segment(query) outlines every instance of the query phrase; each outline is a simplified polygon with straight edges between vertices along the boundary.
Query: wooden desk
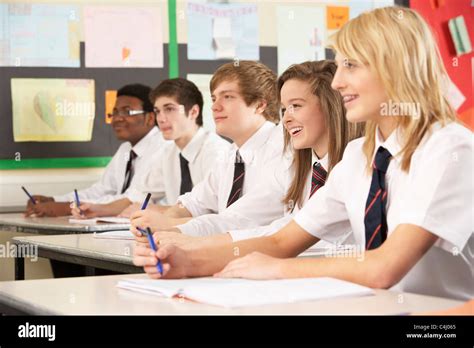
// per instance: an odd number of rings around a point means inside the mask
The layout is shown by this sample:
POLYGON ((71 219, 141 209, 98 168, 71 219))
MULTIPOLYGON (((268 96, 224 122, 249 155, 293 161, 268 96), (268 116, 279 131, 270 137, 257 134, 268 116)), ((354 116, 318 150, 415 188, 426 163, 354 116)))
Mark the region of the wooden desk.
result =
MULTIPOLYGON (((86 266, 86 275, 94 275, 97 268, 123 273, 141 273, 143 268, 134 266, 132 260, 133 249, 135 242, 131 240, 104 239, 94 238, 94 234, 71 234, 69 235, 39 236, 21 237, 12 238, 14 243, 23 250, 37 248, 38 255, 37 256, 60 261, 86 266)), ((15 259, 15 280, 24 280, 24 255, 18 255, 15 259)))
POLYGON ((44 217, 40 218, 34 217, 24 217, 22 213, 11 213, 9 214, 0 214, 0 230, 4 230, 16 232, 23 232, 27 233, 48 235, 85 233, 109 231, 114 230, 122 230, 129 229, 129 225, 125 224, 121 224, 99 223, 95 225, 86 225, 69 223, 70 216, 56 217, 44 217))
POLYGON ((159 315, 220 314, 260 314, 283 315, 397 315, 402 313, 423 312, 448 309, 462 303, 453 300, 407 293, 401 294, 386 290, 376 290, 376 296, 370 296, 313 301, 233 309, 229 309, 196 303, 180 299, 168 299, 153 295, 138 293, 115 287, 118 281, 125 278, 147 278, 145 274, 123 275, 69 278, 0 282, 0 313, 9 314, 56 315, 159 315))

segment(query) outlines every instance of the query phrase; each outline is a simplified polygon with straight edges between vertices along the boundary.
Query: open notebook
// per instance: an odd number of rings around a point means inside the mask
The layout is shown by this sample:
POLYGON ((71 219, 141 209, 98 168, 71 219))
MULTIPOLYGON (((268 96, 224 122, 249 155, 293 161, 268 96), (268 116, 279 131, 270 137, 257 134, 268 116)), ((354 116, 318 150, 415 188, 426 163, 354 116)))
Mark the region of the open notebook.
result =
POLYGON ((356 284, 332 278, 309 278, 299 279, 265 280, 230 279, 206 277, 207 278, 199 278, 175 280, 131 279, 125 279, 118 282, 117 287, 134 291, 168 297, 181 296, 194 301, 207 304, 232 308, 237 307, 253 306, 325 299, 339 297, 373 295, 374 291, 369 288, 356 284))
POLYGON ((98 217, 100 218, 84 219, 77 219, 71 218, 69 219, 69 223, 83 224, 88 225, 94 225, 98 223, 120 224, 129 225, 130 223, 130 219, 128 218, 116 217, 98 217))
POLYGON ((129 240, 133 240, 135 239, 133 234, 128 230, 117 230, 113 231, 103 232, 98 233, 94 232, 93 237, 99 239, 112 239, 129 240))

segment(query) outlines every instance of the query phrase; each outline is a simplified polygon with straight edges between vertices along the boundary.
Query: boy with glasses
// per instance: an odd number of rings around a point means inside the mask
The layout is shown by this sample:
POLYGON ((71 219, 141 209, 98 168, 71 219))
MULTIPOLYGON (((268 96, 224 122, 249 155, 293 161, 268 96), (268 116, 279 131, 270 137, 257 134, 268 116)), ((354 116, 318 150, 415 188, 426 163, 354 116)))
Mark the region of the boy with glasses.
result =
MULTIPOLYGON (((112 127, 118 139, 124 141, 119 148, 106 168, 100 180, 88 188, 78 191, 81 200, 88 202, 109 202, 121 198, 132 188, 137 185, 150 170, 153 162, 157 160, 158 152, 166 143, 155 123, 155 117, 152 104, 149 99, 151 88, 141 84, 131 84, 118 89, 116 102, 112 114, 107 115, 112 119, 112 127)), ((50 197, 35 195, 36 204, 32 204, 30 200, 28 202, 26 216, 34 215, 38 217, 49 216, 61 216, 70 215, 70 202, 74 200, 74 192, 66 194, 50 197)))
MULTIPOLYGON (((72 210, 73 215, 79 218, 83 216, 88 217, 109 216, 118 214, 135 202, 142 202, 147 193, 151 193, 153 202, 168 205, 175 204, 179 196, 192 190, 193 186, 201 182, 217 160, 222 157, 221 153, 226 153, 231 145, 215 133, 207 131, 202 128, 203 122, 202 116, 203 96, 194 83, 182 78, 176 78, 162 81, 150 94, 150 98, 154 105, 155 119, 165 140, 173 140, 164 146, 158 159, 154 161, 152 169, 140 184, 127 192, 124 197, 108 204, 81 204, 80 211, 76 206, 72 210)), ((161 205, 154 209, 164 209, 161 205)))

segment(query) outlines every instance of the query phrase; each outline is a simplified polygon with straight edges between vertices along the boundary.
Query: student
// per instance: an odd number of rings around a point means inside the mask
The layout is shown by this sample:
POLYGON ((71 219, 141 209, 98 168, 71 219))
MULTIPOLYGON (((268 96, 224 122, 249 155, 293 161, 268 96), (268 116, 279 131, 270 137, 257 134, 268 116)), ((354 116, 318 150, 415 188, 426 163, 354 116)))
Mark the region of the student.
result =
POLYGON ((214 274, 221 277, 239 277, 261 279, 328 276, 350 281, 374 288, 390 288, 399 291, 467 300, 474 297, 472 211, 473 183, 472 133, 456 121, 455 113, 443 94, 445 71, 434 39, 425 21, 413 10, 397 7, 386 7, 364 13, 347 23, 333 38, 338 68, 332 84, 343 96, 349 122, 366 122, 366 136, 348 144, 341 162, 334 168, 323 189, 313 196, 292 221, 274 235, 211 247, 186 250, 167 244, 154 253, 138 247, 135 252, 134 264, 145 265, 146 272, 153 277, 160 277, 153 266, 159 258, 164 262, 164 277, 200 276, 214 274), (321 239, 335 241, 347 228, 351 228, 357 245, 366 249, 363 258, 340 257, 311 259, 291 258, 321 239), (412 109, 391 109, 390 115, 385 108, 389 102, 410 104, 412 109), (239 257, 250 254, 235 261, 235 249, 239 257))
MULTIPOLYGON (((124 141, 119 148, 106 168, 99 182, 86 189, 78 191, 81 200, 92 202, 106 202, 120 198, 138 183, 144 175, 149 171, 158 151, 164 146, 165 142, 154 121, 153 105, 148 98, 151 88, 141 84, 131 84, 120 88, 117 92, 117 97, 112 114, 108 115, 111 119, 113 129, 118 139, 124 141)), ((35 215, 39 217, 44 216, 62 216, 70 214, 70 202, 74 200, 74 192, 50 197, 35 195, 35 199, 38 203, 34 205, 28 200, 26 216, 35 215)))
POLYGON ((154 231, 171 227, 183 221, 192 220, 177 227, 182 233, 203 236, 222 232, 229 228, 239 228, 257 226, 269 223, 283 215, 284 209, 282 193, 269 191, 265 197, 268 202, 276 202, 271 205, 263 205, 245 198, 248 192, 252 192, 258 189, 268 177, 259 177, 271 161, 279 158, 280 164, 271 175, 280 178, 287 175, 282 155, 283 151, 283 136, 282 127, 275 124, 279 122, 276 76, 269 68, 259 62, 239 60, 238 64, 228 63, 221 66, 215 73, 210 83, 211 94, 213 102, 212 108, 217 133, 232 140, 232 147, 222 159, 217 161, 204 180, 194 187, 192 191, 179 197, 177 203, 163 214, 155 211, 148 210, 135 212, 131 217, 132 227, 149 227, 154 231), (243 211, 251 211, 245 215, 243 211), (224 211, 228 213, 221 216, 224 211))
MULTIPOLYGON (((213 132, 202 130, 203 121, 202 117, 203 99, 202 95, 195 84, 183 78, 175 78, 162 81, 151 93, 150 97, 153 104, 157 123, 163 135, 166 140, 173 140, 164 146, 158 159, 154 162, 148 174, 140 184, 127 192, 124 198, 107 204, 82 204, 80 208, 83 216, 90 217, 117 215, 134 202, 142 202, 148 192, 152 193, 152 198, 155 203, 161 202, 170 205, 175 203, 179 195, 189 191, 203 179, 216 160, 221 157, 220 154, 228 149, 230 144, 213 132)), ((77 217, 81 216, 78 207, 73 207, 72 214, 77 217)))
MULTIPOLYGON (((290 175, 285 175, 285 180, 275 180, 279 177, 266 177, 266 181, 255 191, 248 194, 246 198, 255 204, 246 211, 250 215, 252 210, 260 211, 256 205, 263 207, 270 202, 267 198, 269 192, 278 192, 286 209, 286 216, 276 220, 268 225, 245 229, 232 230, 227 233, 221 233, 211 238, 202 238, 206 243, 228 241, 235 241, 273 234, 288 223, 291 219, 317 190, 324 186, 327 177, 334 166, 341 160, 344 149, 349 141, 362 135, 359 126, 347 123, 342 98, 339 93, 331 88, 331 83, 337 66, 331 61, 313 61, 294 65, 289 68, 279 77, 277 85, 280 95, 281 109, 283 117, 282 121, 285 131, 285 151, 294 151, 290 175)), ((178 243, 182 245, 197 242, 195 237, 178 233, 156 232, 155 237, 161 244, 169 242, 178 243)), ((282 165, 282 161, 279 157, 269 167, 268 173, 278 172, 282 165)), ((148 243, 147 239, 137 238, 141 242, 148 243)), ((275 202, 271 201, 272 206, 275 202)))

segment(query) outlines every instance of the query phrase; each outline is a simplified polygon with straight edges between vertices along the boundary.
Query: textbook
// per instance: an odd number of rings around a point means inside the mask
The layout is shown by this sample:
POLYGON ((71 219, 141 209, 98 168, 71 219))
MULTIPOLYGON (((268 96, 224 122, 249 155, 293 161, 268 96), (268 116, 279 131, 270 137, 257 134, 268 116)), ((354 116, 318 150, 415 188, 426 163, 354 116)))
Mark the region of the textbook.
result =
POLYGON ((171 298, 180 297, 201 303, 229 308, 289 303, 344 297, 374 295, 374 290, 360 285, 337 279, 324 277, 318 278, 287 279, 277 280, 257 280, 206 277, 174 280, 132 279, 124 279, 117 282, 117 287, 138 292, 171 298))
POLYGON ((103 232, 98 233, 94 232, 93 237, 99 239, 113 239, 130 240, 134 240, 135 238, 133 234, 128 230, 117 230, 113 231, 103 232))

